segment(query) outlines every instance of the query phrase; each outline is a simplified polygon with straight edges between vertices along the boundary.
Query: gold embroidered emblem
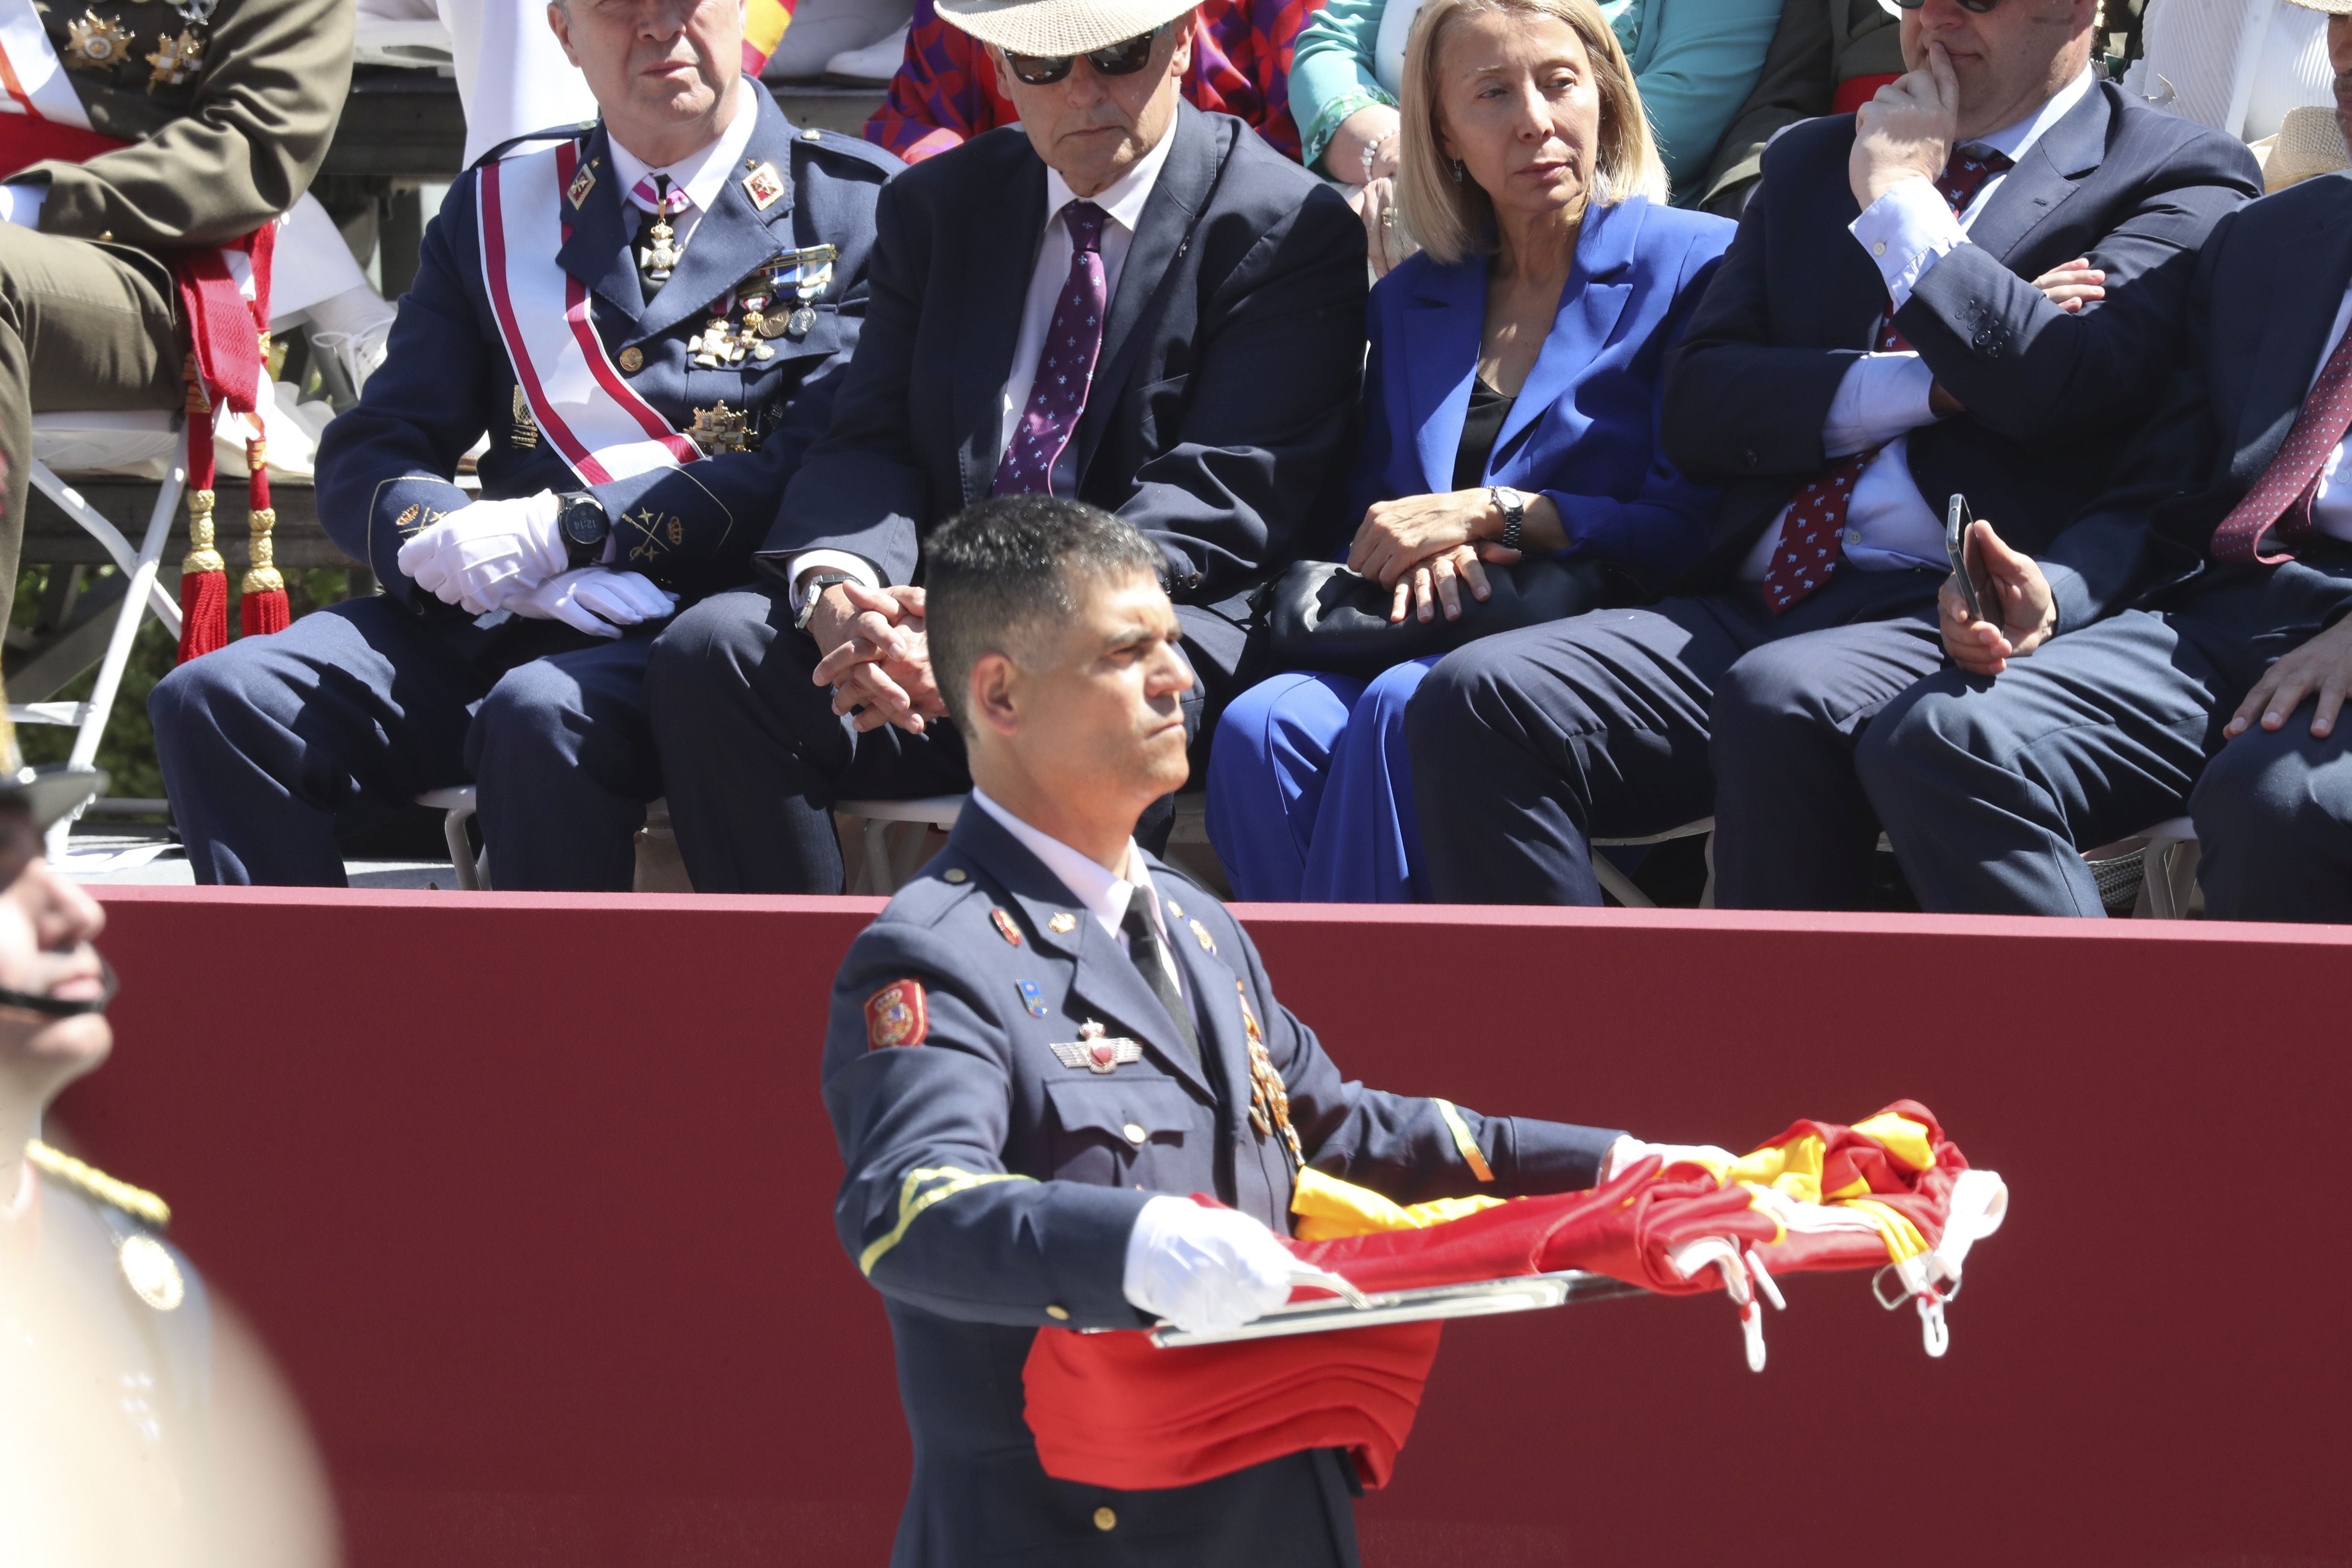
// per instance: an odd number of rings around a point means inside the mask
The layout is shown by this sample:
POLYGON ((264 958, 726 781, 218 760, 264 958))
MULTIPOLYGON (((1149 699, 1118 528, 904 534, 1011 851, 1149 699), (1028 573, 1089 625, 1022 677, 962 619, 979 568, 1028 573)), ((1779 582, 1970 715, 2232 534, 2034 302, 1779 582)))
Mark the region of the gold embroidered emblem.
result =
POLYGON ((688 435, 705 451, 714 455, 745 450, 750 443, 745 412, 730 410, 722 398, 714 407, 697 409, 688 435))
POLYGON ((657 561, 667 549, 683 542, 683 520, 674 515, 666 516, 646 506, 635 513, 625 514, 620 520, 623 525, 635 531, 635 539, 627 552, 627 559, 657 561))
POLYGON ((513 423, 511 444, 520 448, 534 448, 540 441, 540 433, 523 389, 518 384, 512 388, 511 405, 513 423))
POLYGON ((97 16, 94 11, 86 11, 83 18, 68 22, 68 65, 74 68, 91 70, 111 69, 124 62, 131 49, 131 37, 115 20, 97 16))
POLYGON ((151 93, 159 86, 176 85, 188 79, 203 66, 205 41, 190 30, 183 30, 176 37, 159 36, 157 48, 145 57, 152 68, 148 89, 151 93))
POLYGON ((1047 922, 1049 930, 1057 934, 1066 935, 1076 930, 1076 918, 1068 912, 1060 912, 1051 917, 1047 922))
POLYGON ((772 163, 763 163, 742 180, 743 186, 757 210, 763 212, 785 195, 787 187, 783 179, 772 163))
POLYGON ((421 504, 413 503, 402 511, 395 520, 394 524, 395 531, 404 535, 413 531, 417 524, 423 510, 421 504))
POLYGON ((567 190, 567 200, 574 209, 582 208, 597 181, 593 164, 583 163, 576 172, 567 190))
POLYGON ((645 362, 643 351, 635 345, 622 349, 618 357, 618 363, 624 373, 633 374, 641 369, 645 362))

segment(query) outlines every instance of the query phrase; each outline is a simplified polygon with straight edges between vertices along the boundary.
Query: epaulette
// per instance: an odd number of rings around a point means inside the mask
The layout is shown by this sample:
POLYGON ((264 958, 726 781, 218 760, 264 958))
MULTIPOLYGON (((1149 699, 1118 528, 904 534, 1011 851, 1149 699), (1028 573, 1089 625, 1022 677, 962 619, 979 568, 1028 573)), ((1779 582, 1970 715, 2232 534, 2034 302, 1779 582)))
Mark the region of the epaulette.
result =
POLYGON ((127 1213, 154 1229, 167 1228, 171 1218, 170 1207, 160 1196, 113 1177, 36 1139, 26 1145, 26 1160, 46 1175, 76 1189, 97 1201, 127 1213))
POLYGON ((530 142, 572 140, 593 131, 599 122, 595 119, 552 127, 511 137, 493 146, 469 165, 468 172, 481 168, 484 164, 496 161, 512 148, 530 142))
POLYGON ((887 176, 898 173, 906 166, 902 160, 889 151, 862 138, 810 125, 799 129, 794 136, 797 148, 850 157, 874 167, 887 176))

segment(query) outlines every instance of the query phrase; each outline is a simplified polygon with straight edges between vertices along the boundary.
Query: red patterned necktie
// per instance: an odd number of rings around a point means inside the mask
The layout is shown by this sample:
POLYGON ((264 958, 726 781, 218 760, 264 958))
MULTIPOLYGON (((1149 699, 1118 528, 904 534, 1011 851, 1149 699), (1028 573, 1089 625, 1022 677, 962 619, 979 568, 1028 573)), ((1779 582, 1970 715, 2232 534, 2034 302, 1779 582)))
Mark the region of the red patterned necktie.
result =
POLYGON ((1107 214, 1092 202, 1072 202, 1061 212, 1073 245, 1070 271, 1056 303, 1024 412, 1003 455, 992 489, 992 494, 1050 493, 1052 470, 1076 430, 1081 417, 1100 347, 1108 289, 1099 246, 1107 214))
POLYGON ((2316 533, 2311 512, 2318 480, 2331 453, 2352 430, 2352 331, 2347 331, 2336 346, 2305 398, 2284 443, 2252 487, 2215 530, 2209 551, 2218 563, 2276 564, 2293 558, 2291 551, 2264 555, 2258 550, 2263 533, 2275 523, 2280 540, 2298 543, 2316 533))
MULTIPOLYGON (((1763 585, 1767 605, 1776 614, 1784 612, 1823 586, 1842 560, 1842 536, 1854 486, 1880 448, 1873 447, 1847 458, 1798 489, 1790 500, 1780 542, 1768 567, 1763 585)), ((1956 216, 1963 213, 1988 179, 2012 166, 2011 158, 1997 153, 1955 154, 1936 184, 1956 216)), ((1895 327, 1890 310, 1873 345, 1876 353, 1912 352, 1912 347, 1895 327)))

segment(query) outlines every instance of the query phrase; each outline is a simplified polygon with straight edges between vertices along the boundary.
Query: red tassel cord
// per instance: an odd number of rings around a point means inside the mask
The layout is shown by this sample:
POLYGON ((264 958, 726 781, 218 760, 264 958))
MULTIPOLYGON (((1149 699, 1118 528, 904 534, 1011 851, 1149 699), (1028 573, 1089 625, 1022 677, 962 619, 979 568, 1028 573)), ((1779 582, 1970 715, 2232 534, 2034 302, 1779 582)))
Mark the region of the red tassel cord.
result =
POLYGON ((244 637, 265 635, 285 629, 290 623, 290 606, 283 576, 274 565, 271 532, 275 522, 266 470, 267 461, 266 442, 258 437, 247 443, 247 457, 250 476, 250 567, 240 583, 240 631, 244 637))
POLYGON ((214 516, 215 500, 213 416, 194 353, 187 360, 188 484, 187 500, 191 549, 182 563, 181 597, 183 623, 177 660, 183 663, 225 646, 228 639, 226 563, 215 547, 214 516))

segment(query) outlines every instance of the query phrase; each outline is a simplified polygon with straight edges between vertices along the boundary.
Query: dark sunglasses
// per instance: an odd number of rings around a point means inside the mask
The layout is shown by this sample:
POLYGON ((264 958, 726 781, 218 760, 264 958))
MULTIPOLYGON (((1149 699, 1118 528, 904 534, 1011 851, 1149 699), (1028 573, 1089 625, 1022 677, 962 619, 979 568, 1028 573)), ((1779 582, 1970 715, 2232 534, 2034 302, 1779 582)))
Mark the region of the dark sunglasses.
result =
MULTIPOLYGON (((1957 0, 1962 8, 1974 14, 1984 14, 1994 11, 2000 0, 1957 0)), ((1917 10, 1924 6, 1926 0, 1893 0, 1894 5, 1903 10, 1917 10)))
MULTIPOLYGON (((1173 23, 1165 23, 1150 31, 1099 49, 1087 51, 1084 57, 1097 74, 1108 77, 1127 76, 1139 71, 1148 64, 1157 39, 1173 23)), ((1016 79, 1033 87, 1059 83, 1068 76, 1077 57, 1022 55, 1007 51, 1003 57, 1016 79)))

